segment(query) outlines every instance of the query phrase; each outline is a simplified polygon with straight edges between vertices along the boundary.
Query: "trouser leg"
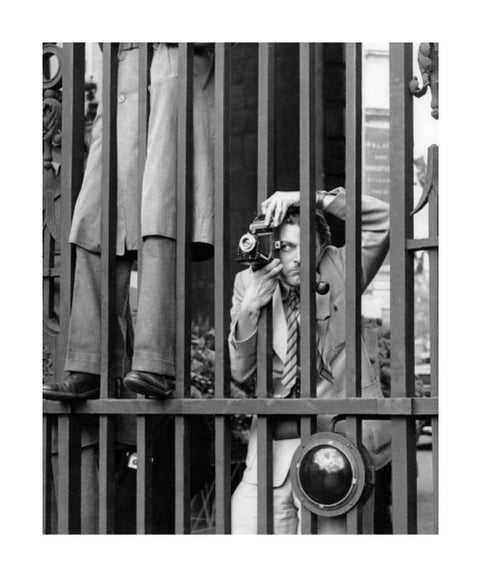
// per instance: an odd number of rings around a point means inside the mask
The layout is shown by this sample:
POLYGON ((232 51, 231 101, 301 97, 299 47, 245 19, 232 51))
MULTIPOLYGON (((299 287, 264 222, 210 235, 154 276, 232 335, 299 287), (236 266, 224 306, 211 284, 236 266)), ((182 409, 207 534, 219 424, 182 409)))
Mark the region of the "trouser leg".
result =
MULTIPOLYGON (((281 486, 273 488, 274 528, 274 534, 301 534, 301 520, 302 514, 301 503, 294 493, 289 474, 281 486)), ((257 509, 258 505, 257 490, 257 485, 247 483, 242 480, 232 496, 232 534, 257 534, 257 509)), ((339 517, 317 517, 317 534, 346 534, 346 517, 344 515, 339 517)))
MULTIPOLYGON (((100 374, 100 328, 101 306, 101 258, 99 254, 88 251, 76 246, 76 265, 74 289, 69 329, 65 370, 70 371, 100 374)), ((129 310, 128 305, 128 297, 130 274, 133 260, 130 256, 116 258, 116 285, 115 346, 115 365, 118 375, 123 376, 126 352, 126 340, 129 310)))
POLYGON ((390 506, 392 497, 391 488, 391 482, 392 466, 390 462, 386 466, 376 471, 375 477, 374 510, 374 534, 392 534, 393 531, 390 506))
POLYGON ((317 523, 317 534, 347 534, 346 521, 346 515, 342 515, 335 517, 319 517, 317 523))
MULTIPOLYGON (((82 448, 81 453, 81 534, 98 534, 98 468, 96 454, 96 446, 88 446, 82 448)), ((56 495, 58 492, 58 454, 52 455, 52 466, 54 486, 56 495)))
POLYGON ((176 244, 173 239, 157 236, 150 236, 145 238, 143 243, 141 280, 135 334, 135 343, 132 369, 170 376, 175 376, 175 286, 176 250, 176 244))
MULTIPOLYGON (((247 483, 242 480, 235 491, 232 497, 232 534, 257 534, 258 509, 257 485, 253 484, 247 483)), ((300 510, 299 503, 294 496, 289 476, 281 486, 273 488, 274 528, 274 534, 296 534, 299 525, 300 517, 300 510)))

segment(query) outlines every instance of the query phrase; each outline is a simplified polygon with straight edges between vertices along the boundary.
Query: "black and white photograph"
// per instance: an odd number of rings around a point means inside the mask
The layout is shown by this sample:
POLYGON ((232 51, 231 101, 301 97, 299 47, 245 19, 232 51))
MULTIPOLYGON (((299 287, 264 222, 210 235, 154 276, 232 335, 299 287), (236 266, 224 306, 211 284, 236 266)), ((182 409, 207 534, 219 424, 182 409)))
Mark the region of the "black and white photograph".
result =
POLYGON ((16 156, 7 185, 26 220, 12 219, 7 228, 15 258, 4 265, 16 275, 5 281, 13 295, 4 297, 9 338, 5 389, 7 410, 5 460, 9 554, 43 574, 126 573, 156 569, 201 575, 262 570, 279 574, 310 569, 399 574, 461 568, 453 549, 472 555, 476 520, 475 369, 477 313, 474 246, 478 203, 475 190, 476 75, 463 72, 474 48, 448 34, 463 21, 466 37, 472 27, 472 11, 452 13, 413 3, 389 4, 373 1, 325 8, 307 3, 270 5, 181 2, 175 7, 136 6, 98 7, 97 18, 90 3, 37 19, 38 28, 21 50, 16 72, 26 83, 5 72, 15 91, 5 92, 14 125, 16 156), (38 130, 41 101, 42 139, 38 130))
POLYGON ((136 534, 435 534, 438 530, 438 201, 439 43, 43 43, 44 280, 44 529, 46 533, 136 534))

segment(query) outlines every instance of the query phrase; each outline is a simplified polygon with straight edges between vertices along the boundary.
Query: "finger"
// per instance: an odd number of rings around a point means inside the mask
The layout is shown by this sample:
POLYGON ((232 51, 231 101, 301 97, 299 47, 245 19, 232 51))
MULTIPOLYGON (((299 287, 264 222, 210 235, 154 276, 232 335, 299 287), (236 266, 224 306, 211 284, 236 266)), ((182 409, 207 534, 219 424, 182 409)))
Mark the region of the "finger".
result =
POLYGON ((286 211, 286 206, 285 202, 280 202, 277 206, 275 213, 274 223, 274 227, 278 227, 282 222, 283 220, 284 214, 286 211))
POLYGON ((274 268, 280 263, 280 260, 277 258, 275 258, 265 266, 262 270, 266 273, 267 273, 274 268))
POLYGON ((265 224, 268 226, 272 218, 272 215, 275 211, 275 204, 272 202, 270 202, 266 209, 265 216, 265 224))
POLYGON ((268 272, 266 275, 266 278, 276 278, 280 273, 283 269, 283 265, 280 263, 274 267, 270 270, 268 272))
POLYGON ((258 278, 262 278, 266 276, 274 266, 279 262, 278 258, 276 264, 275 262, 274 264, 275 260, 270 262, 266 265, 254 271, 254 275, 258 278))
POLYGON ((264 279, 268 279, 275 276, 277 273, 276 271, 279 265, 282 266, 278 261, 274 264, 271 262, 267 265, 262 268, 260 276, 264 279))
POLYGON ((278 206, 278 204, 275 209, 275 211, 272 218, 272 227, 276 227, 278 225, 276 224, 277 220, 278 206))

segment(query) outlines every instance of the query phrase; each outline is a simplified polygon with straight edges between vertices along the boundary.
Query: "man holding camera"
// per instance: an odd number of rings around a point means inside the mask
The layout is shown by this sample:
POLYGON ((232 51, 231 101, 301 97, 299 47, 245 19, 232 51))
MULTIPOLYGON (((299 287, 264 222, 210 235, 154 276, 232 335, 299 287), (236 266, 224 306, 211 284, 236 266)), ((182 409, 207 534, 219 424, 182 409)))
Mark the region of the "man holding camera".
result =
MULTIPOLYGON (((261 205, 266 225, 278 229, 278 256, 259 269, 249 268, 236 275, 232 304, 229 343, 232 375, 235 380, 243 382, 255 372, 257 365, 257 327, 265 306, 272 301, 273 329, 273 359, 272 363, 273 395, 276 399, 298 396, 299 381, 298 346, 300 266, 300 192, 276 192, 261 205)), ((324 215, 324 211, 344 220, 346 212, 345 192, 341 187, 329 192, 317 192, 316 231, 316 250, 317 274, 321 280, 317 282, 316 306, 317 369, 317 398, 346 398, 345 367, 345 249, 330 245, 330 230, 324 215)), ((301 510, 301 504, 293 492, 289 471, 292 456, 300 442, 298 418, 276 416, 273 429, 273 484, 274 534, 292 534, 298 532, 301 510)), ((388 206, 379 200, 365 196, 362 199, 362 291, 369 284, 386 256, 389 242, 389 219, 388 206)), ((232 533, 254 534, 257 530, 257 460, 256 417, 251 428, 244 475, 232 498, 232 533)), ((387 465, 390 460, 390 436, 388 424, 383 421, 365 420, 363 424, 363 442, 377 470, 387 465)), ((362 397, 382 397, 380 384, 373 371, 364 346, 362 344, 362 397)), ((345 516, 330 518, 319 518, 318 533, 345 533, 345 516)), ((317 416, 317 428, 319 432, 328 430, 334 414, 317 416)))

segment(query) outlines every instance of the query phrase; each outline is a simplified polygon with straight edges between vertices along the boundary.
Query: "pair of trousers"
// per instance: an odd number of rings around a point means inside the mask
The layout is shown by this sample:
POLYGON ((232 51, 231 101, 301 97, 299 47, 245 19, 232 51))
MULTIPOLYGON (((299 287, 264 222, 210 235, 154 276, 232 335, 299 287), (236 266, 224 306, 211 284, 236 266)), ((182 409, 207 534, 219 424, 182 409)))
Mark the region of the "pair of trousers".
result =
MULTIPOLYGON (((142 249, 142 271, 135 334, 134 356, 132 365, 133 369, 174 376, 175 364, 175 240, 157 236, 144 238, 142 249)), ((101 304, 101 255, 77 246, 74 288, 69 329, 65 370, 72 371, 99 374, 101 362, 100 352, 101 342, 100 332, 101 304)), ((127 336, 130 319, 129 297, 130 277, 136 252, 130 252, 123 256, 118 256, 116 260, 116 308, 114 334, 115 362, 115 372, 120 377, 124 376, 127 354, 127 336)))
MULTIPOLYGON (((301 503, 294 493, 289 473, 282 485, 273 488, 273 510, 274 534, 299 534, 301 530, 301 503)), ((232 497, 232 534, 257 534, 258 501, 256 484, 248 483, 242 480, 236 489, 232 497)), ((317 527, 318 534, 346 534, 346 525, 345 516, 326 518, 318 518, 317 527)))
MULTIPOLYGON (((128 467, 129 454, 136 448, 117 446, 115 450, 115 508, 114 533, 119 534, 134 534, 136 530, 136 471, 128 467)), ((153 467, 152 506, 153 511, 152 526, 153 533, 166 534, 173 534, 175 529, 175 514, 174 505, 175 497, 174 474, 170 461, 173 463, 173 450, 167 457, 155 462, 153 467)), ((99 504, 98 487, 99 478, 98 457, 96 445, 82 448, 81 456, 82 461, 81 470, 81 505, 80 534, 98 534, 98 508, 99 504)), ((55 495, 58 488, 58 458, 55 454, 52 459, 52 465, 55 495)), ((57 519, 53 518, 54 526, 57 519)))

